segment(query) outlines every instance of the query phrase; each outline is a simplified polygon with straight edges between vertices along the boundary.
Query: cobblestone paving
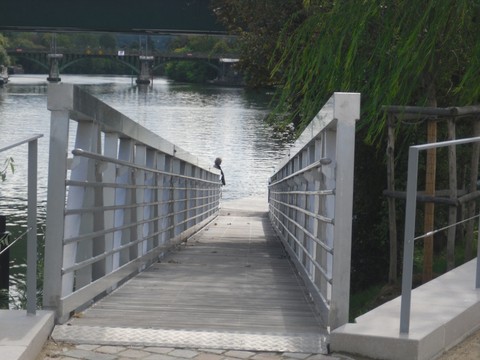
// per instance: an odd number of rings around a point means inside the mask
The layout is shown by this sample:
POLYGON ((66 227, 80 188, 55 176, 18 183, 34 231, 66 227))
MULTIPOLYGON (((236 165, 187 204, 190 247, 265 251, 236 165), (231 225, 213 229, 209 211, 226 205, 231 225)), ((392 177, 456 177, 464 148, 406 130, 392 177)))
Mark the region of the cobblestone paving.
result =
POLYGON ((197 360, 360 360, 338 354, 325 355, 321 354, 299 353, 252 352, 248 351, 209 349, 186 349, 163 347, 138 347, 91 345, 85 344, 78 345, 64 344, 58 344, 50 341, 36 360, 130 360, 134 359, 149 360, 178 360, 182 359, 197 360))

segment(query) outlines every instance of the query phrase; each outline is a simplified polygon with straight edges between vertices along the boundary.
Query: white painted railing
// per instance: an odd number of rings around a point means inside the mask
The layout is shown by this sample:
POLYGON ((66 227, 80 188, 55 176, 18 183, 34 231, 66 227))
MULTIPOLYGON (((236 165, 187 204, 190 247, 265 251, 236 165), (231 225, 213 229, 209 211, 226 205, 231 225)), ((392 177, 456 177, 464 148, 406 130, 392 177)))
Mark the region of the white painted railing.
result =
POLYGON ((360 93, 335 93, 334 94, 295 143, 290 153, 277 167, 275 174, 270 178, 269 195, 270 218, 297 269, 305 282, 316 305, 322 315, 324 322, 332 330, 348 322, 349 306, 351 241, 354 161, 355 123, 360 117, 360 93))
POLYGON ((56 310, 57 322, 63 323, 77 310, 90 303, 97 297, 109 292, 130 276, 144 269, 167 251, 204 226, 217 215, 220 196, 219 172, 199 163, 198 159, 151 132, 79 88, 70 84, 49 84, 48 105, 51 115, 45 256, 44 307, 56 310), (69 136, 72 132, 74 145, 69 144, 69 136))

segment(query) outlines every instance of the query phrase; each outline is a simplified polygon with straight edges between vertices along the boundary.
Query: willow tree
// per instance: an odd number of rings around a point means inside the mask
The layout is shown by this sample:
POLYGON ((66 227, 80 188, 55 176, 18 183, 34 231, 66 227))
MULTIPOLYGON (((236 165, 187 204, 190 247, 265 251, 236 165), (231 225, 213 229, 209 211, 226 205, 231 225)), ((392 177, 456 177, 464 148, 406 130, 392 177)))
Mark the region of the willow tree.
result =
MULTIPOLYGON (((281 57, 275 63, 273 75, 281 78, 283 85, 277 95, 278 103, 277 112, 288 113, 302 125, 307 124, 334 91, 362 92, 362 121, 357 125, 364 130, 366 143, 379 147, 386 133, 386 116, 380 111, 383 105, 449 106, 453 104, 462 106, 478 103, 480 99, 480 8, 480 0, 453 0, 343 1, 307 0, 303 2, 308 11, 308 17, 291 33, 292 26, 287 23, 279 39, 281 57)), ((290 22, 298 22, 298 15, 292 14, 290 22)), ((436 129, 429 128, 433 135, 436 129)), ((397 128, 397 132, 406 130, 397 128)))
POLYGON ((239 67, 245 75, 247 84, 251 87, 260 87, 277 83, 277 78, 271 76, 272 66, 275 62, 273 58, 276 46, 281 46, 278 42, 278 38, 281 31, 291 33, 306 16, 297 16, 292 20, 291 15, 301 13, 304 8, 302 0, 259 0, 212 0, 212 8, 219 21, 228 29, 229 33, 238 37, 241 45, 239 67))

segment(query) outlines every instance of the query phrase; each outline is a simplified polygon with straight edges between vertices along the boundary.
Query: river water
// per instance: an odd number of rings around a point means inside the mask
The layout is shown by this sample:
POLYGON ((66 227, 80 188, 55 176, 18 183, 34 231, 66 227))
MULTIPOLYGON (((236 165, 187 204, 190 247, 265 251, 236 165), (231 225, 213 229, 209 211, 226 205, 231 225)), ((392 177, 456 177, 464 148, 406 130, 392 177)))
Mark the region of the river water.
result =
MULTIPOLYGON (((275 136, 271 127, 263 121, 269 111, 270 94, 264 91, 248 91, 242 88, 216 87, 176 83, 162 78, 156 78, 150 86, 137 86, 131 77, 82 76, 62 75, 62 82, 78 84, 91 93, 145 127, 197 157, 204 163, 211 165, 216 157, 221 157, 227 184, 223 190, 223 200, 229 200, 252 196, 266 196, 268 178, 273 172, 275 165, 288 151, 289 143, 275 136)), ((35 134, 44 134, 39 140, 38 178, 39 224, 41 238, 44 220, 47 189, 48 153, 50 113, 46 108, 47 90, 46 75, 13 75, 6 86, 0 89, 0 147, 35 134)), ((15 238, 26 226, 27 145, 0 153, 0 166, 8 156, 14 159, 15 173, 8 172, 6 181, 0 184, 0 215, 7 215, 7 228, 15 238)), ((25 241, 21 241, 11 248, 11 257, 16 265, 23 264, 25 256, 25 241)))

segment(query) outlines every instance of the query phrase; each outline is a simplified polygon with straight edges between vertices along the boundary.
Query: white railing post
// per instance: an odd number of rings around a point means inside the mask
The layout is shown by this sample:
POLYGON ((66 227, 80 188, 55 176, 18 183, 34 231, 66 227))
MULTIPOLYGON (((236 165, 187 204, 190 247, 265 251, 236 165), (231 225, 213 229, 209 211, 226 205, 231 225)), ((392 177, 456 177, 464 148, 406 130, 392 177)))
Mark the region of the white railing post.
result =
MULTIPOLYGON (((104 150, 104 154, 108 157, 118 159, 118 144, 119 138, 117 133, 105 133, 104 150)), ((105 168, 102 175, 105 182, 112 184, 116 182, 116 168, 114 164, 110 163, 104 163, 105 168)), ((115 204, 115 189, 111 187, 105 187, 103 190, 103 203, 105 207, 113 207, 115 204)), ((113 255, 109 255, 105 260, 105 273, 107 274, 111 272, 116 268, 118 268, 119 261, 118 260, 118 253, 114 253, 113 255), (114 262, 114 257, 117 260, 114 262)), ((103 212, 105 228, 113 228, 115 225, 115 210, 109 210, 103 212)), ((114 240, 114 233, 109 233, 105 235, 105 251, 110 252, 115 249, 114 240)))
MULTIPOLYGON (((136 190, 134 191, 135 197, 135 201, 137 204, 141 204, 145 203, 145 172, 142 170, 136 170, 134 174, 134 182, 136 186, 136 190)), ((140 239, 145 238, 143 233, 144 231, 144 224, 141 223, 145 220, 144 216, 145 206, 137 206, 135 214, 135 219, 138 224, 136 227, 136 231, 135 238, 140 239)), ((146 166, 146 146, 138 144, 135 147, 135 154, 134 163, 141 166, 146 166)), ((137 246, 137 257, 142 256, 146 253, 146 239, 145 241, 139 242, 137 246)))
POLYGON ((353 197, 354 161, 355 147, 355 123, 360 117, 360 94, 334 93, 334 116, 337 120, 336 134, 335 175, 335 224, 339 224, 334 229, 334 253, 332 267, 332 277, 333 281, 329 323, 332 330, 347 323, 349 316, 351 245, 353 197))
POLYGON ((73 94, 62 91, 55 87, 49 85, 48 104, 48 108, 51 112, 50 138, 49 151, 48 181, 46 231, 45 250, 45 259, 43 301, 44 308, 57 310, 62 290, 62 273, 64 248, 63 247, 64 225, 63 216, 64 218, 65 197, 66 193, 65 182, 67 170, 67 158, 69 127, 69 119, 68 103, 72 101, 73 94))

